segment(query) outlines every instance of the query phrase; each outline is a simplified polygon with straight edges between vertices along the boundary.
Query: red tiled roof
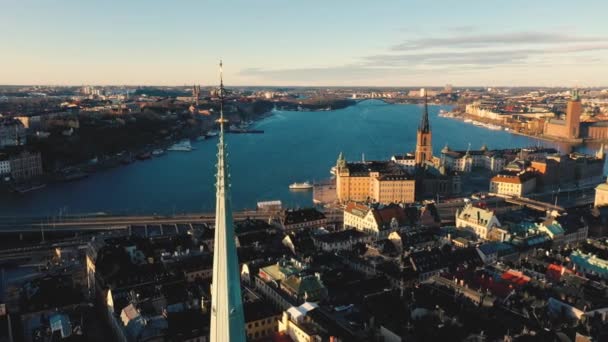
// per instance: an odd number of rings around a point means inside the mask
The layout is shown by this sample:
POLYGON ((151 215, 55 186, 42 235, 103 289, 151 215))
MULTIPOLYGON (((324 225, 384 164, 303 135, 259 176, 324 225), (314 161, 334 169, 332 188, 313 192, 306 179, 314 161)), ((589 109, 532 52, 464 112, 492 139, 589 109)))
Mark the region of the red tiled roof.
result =
POLYGON ((345 211, 355 215, 360 216, 362 217, 366 215, 369 210, 369 208, 365 205, 354 202, 349 202, 351 203, 348 203, 345 209, 345 211))
POLYGON ((390 205, 380 209, 374 209, 373 212, 374 218, 380 227, 381 226, 389 225, 394 217, 400 226, 406 225, 407 219, 404 209, 397 205, 390 205))

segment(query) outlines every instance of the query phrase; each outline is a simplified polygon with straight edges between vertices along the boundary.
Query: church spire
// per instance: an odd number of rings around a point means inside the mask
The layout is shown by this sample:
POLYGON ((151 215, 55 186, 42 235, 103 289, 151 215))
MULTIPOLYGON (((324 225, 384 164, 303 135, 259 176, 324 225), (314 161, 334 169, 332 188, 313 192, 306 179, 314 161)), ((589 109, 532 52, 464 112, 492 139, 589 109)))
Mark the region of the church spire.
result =
POLYGON ((222 64, 220 60, 220 86, 219 90, 220 104, 220 118, 217 120, 220 126, 219 140, 218 144, 216 184, 216 206, 213 269, 213 273, 211 293, 211 308, 210 341, 231 341, 245 342, 244 317, 241 290, 239 266, 236 247, 230 193, 230 176, 226 159, 226 147, 224 133, 224 125, 227 121, 224 117, 223 111, 224 97, 225 92, 223 84, 222 64))
POLYGON ((418 129, 420 132, 427 133, 430 131, 430 126, 428 116, 428 112, 427 93, 425 88, 424 90, 424 109, 420 124, 418 129))
POLYGON ((417 139, 415 157, 415 164, 419 166, 428 162, 432 162, 433 158, 432 143, 432 135, 429 122, 428 115, 427 93, 425 89, 420 90, 424 93, 424 109, 421 121, 417 133, 417 139))

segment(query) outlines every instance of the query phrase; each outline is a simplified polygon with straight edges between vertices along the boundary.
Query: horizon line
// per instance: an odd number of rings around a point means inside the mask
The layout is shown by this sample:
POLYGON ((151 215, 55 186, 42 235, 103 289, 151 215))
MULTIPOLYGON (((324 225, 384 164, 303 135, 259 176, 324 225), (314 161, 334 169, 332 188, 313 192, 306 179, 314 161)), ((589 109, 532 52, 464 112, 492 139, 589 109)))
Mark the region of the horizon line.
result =
MULTIPOLYGON (((266 85, 258 85, 236 84, 230 87, 253 87, 282 88, 445 88, 446 84, 440 85, 404 85, 400 86, 390 85, 383 86, 381 85, 274 85, 270 84, 266 85)), ((38 86, 69 87, 99 86, 102 87, 189 87, 193 85, 200 85, 200 83, 178 85, 146 84, 111 84, 93 83, 71 84, 62 84, 41 83, 37 84, 0 84, 0 87, 15 87, 38 86)), ((470 88, 566 88, 571 89, 576 88, 581 89, 608 88, 608 85, 578 86, 576 87, 560 85, 507 85, 469 85, 457 86, 451 85, 453 89, 470 88)), ((215 87, 215 85, 207 85, 202 88, 215 87)))

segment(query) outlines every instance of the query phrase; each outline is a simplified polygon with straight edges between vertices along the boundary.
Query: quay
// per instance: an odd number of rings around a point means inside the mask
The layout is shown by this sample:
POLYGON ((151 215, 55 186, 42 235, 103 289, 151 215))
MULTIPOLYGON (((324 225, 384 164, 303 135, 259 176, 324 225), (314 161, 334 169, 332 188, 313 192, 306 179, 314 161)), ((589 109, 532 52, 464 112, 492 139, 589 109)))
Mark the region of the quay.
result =
MULTIPOLYGON (((136 228, 148 232, 148 227, 161 231, 165 229, 173 230, 198 224, 213 224, 215 220, 215 213, 196 213, 172 215, 117 215, 105 213, 94 213, 96 214, 68 215, 51 217, 0 216, 0 234, 14 233, 51 232, 86 232, 124 230, 136 228)), ((539 210, 549 211, 556 210, 561 211, 568 208, 588 205, 593 202, 593 189, 578 189, 576 195, 572 195, 567 191, 561 191, 560 195, 569 197, 560 199, 558 205, 525 197, 493 196, 484 199, 472 200, 473 203, 481 203, 500 210, 507 210, 511 206, 524 206, 539 210)), ((463 198, 437 203, 437 208, 444 224, 453 223, 455 213, 464 206, 463 198)), ((267 221, 274 219, 279 215, 279 211, 252 210, 234 211, 234 220, 239 221, 250 219, 255 219, 267 221)), ((338 206, 331 206, 324 209, 325 214, 329 217, 334 217, 337 221, 341 221, 342 208, 338 206)))

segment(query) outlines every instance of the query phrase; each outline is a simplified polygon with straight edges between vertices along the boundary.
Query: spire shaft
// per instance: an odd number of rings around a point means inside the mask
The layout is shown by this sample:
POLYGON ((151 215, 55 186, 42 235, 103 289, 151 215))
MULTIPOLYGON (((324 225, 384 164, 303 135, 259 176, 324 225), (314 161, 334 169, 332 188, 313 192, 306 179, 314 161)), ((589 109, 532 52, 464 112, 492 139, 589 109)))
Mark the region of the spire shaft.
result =
POLYGON ((425 133, 430 131, 430 126, 428 116, 428 107, 426 90, 424 90, 424 109, 419 128, 419 132, 420 131, 425 133))
POLYGON ((216 181, 216 206, 213 273, 211 295, 211 306, 210 341, 232 341, 245 342, 244 319, 244 314, 241 294, 239 266, 236 247, 230 193, 230 179, 226 157, 226 147, 224 133, 224 120, 223 109, 224 93, 222 71, 222 64, 220 61, 220 117, 218 121, 220 128, 218 147, 218 157, 216 181))

